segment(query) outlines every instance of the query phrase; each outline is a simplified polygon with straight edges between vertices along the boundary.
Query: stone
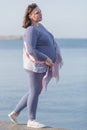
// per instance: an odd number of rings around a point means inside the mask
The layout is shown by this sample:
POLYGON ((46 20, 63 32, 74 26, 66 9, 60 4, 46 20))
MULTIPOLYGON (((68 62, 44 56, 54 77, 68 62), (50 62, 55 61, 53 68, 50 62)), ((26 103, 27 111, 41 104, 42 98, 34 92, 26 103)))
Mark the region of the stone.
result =
MULTIPOLYGON (((0 130, 38 130, 37 128, 29 128, 25 125, 27 124, 14 124, 10 122, 2 121, 0 121, 0 130)), ((45 128, 39 128, 39 130, 67 130, 63 128, 57 128, 47 127, 45 128)))

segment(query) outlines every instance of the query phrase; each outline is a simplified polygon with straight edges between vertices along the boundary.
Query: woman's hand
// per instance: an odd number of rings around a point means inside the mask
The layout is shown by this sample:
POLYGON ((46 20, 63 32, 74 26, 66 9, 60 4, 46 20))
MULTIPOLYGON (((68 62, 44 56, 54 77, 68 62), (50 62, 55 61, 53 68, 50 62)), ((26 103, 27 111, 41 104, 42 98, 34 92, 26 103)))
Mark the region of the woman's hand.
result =
POLYGON ((50 58, 47 58, 45 62, 45 64, 51 67, 52 65, 53 67, 53 63, 54 64, 50 58))

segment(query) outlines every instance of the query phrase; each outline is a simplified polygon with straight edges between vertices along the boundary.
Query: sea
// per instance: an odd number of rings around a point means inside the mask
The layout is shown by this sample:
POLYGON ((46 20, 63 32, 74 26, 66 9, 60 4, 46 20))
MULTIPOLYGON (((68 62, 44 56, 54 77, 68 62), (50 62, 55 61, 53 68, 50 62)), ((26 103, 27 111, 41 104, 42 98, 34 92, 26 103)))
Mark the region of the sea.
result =
MULTIPOLYGON (((63 59, 63 65, 61 69, 60 70, 60 78, 58 82, 53 78, 48 85, 47 91, 42 91, 41 96, 40 94, 37 112, 37 121, 38 121, 46 125, 51 126, 57 128, 65 128, 69 130, 87 130, 87 39, 55 39, 59 45, 60 46, 63 59)), ((0 120, 5 121, 10 121, 8 117, 8 112, 9 114, 13 110, 20 99, 28 90, 29 88, 29 83, 28 76, 24 69, 23 68, 23 41, 21 40, 0 40, 0 120)), ((19 119, 18 118, 20 124, 21 123, 26 124, 28 119, 28 112, 26 107, 20 114, 19 119)))

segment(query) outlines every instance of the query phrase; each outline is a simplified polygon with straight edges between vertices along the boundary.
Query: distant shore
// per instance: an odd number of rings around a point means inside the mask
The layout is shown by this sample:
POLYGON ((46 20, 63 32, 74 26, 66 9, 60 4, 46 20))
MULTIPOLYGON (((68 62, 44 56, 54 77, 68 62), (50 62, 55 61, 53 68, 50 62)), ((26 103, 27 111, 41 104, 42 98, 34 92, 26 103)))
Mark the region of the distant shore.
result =
POLYGON ((17 35, 10 35, 8 36, 0 36, 0 40, 19 40, 23 39, 23 36, 22 35, 18 36, 19 35, 15 36, 17 35))
MULTIPOLYGON (((1 37, 0 35, 0 40, 22 40, 23 38, 23 36, 21 35, 5 35, 7 36, 3 35, 1 37)), ((54 38, 57 39, 87 39, 87 38, 65 38, 62 37, 58 38, 54 38)))

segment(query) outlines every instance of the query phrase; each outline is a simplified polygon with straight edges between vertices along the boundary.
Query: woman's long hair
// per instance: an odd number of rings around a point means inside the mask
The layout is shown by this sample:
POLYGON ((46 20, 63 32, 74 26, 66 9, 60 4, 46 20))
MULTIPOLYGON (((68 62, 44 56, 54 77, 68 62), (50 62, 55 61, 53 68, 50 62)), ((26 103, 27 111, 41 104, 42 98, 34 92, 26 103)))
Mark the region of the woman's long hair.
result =
POLYGON ((37 7, 38 7, 37 4, 33 3, 30 5, 29 4, 25 11, 23 22, 23 23, 22 27, 25 28, 26 28, 32 24, 31 22, 31 18, 30 20, 29 16, 33 10, 37 7))

